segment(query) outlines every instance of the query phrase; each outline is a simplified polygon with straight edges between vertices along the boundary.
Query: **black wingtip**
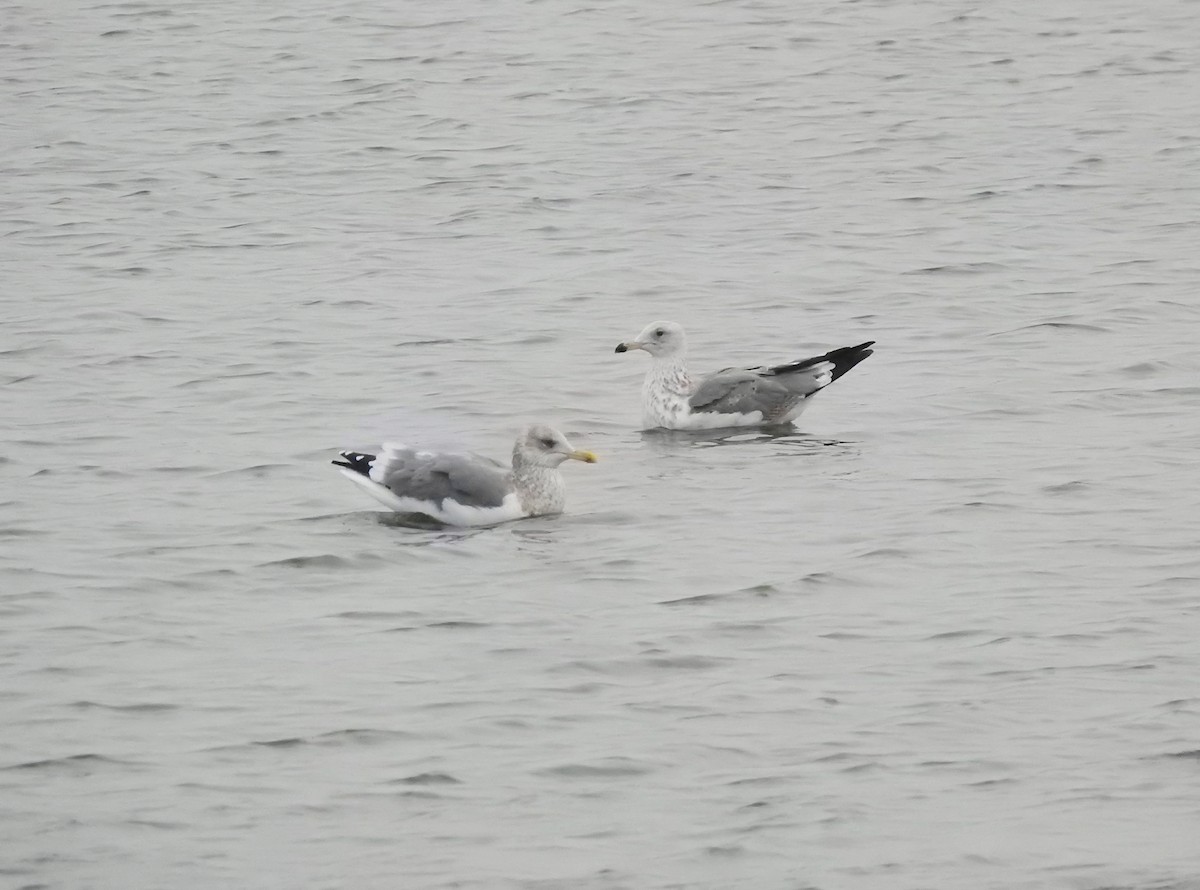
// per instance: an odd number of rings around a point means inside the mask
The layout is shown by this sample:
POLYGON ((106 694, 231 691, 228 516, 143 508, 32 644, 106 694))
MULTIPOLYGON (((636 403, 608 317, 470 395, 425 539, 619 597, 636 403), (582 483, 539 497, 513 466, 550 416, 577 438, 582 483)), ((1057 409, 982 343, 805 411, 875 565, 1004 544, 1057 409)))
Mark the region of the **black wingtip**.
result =
POLYGON ((854 346, 838 348, 822 355, 770 368, 774 374, 787 374, 806 369, 815 365, 828 362, 834 365, 830 380, 836 380, 874 353, 872 347, 876 341, 868 341, 854 346))
POLYGON ((856 346, 839 348, 830 352, 823 358, 833 363, 834 367, 832 374, 832 380, 836 380, 874 353, 873 346, 876 341, 867 341, 856 346))
POLYGON ((331 464, 349 469, 364 475, 369 476, 372 462, 374 461, 376 455, 347 451, 343 451, 338 453, 342 460, 332 460, 331 464))
POLYGON ((624 353, 628 351, 627 346, 623 343, 619 343, 616 347, 614 351, 616 353, 624 353))

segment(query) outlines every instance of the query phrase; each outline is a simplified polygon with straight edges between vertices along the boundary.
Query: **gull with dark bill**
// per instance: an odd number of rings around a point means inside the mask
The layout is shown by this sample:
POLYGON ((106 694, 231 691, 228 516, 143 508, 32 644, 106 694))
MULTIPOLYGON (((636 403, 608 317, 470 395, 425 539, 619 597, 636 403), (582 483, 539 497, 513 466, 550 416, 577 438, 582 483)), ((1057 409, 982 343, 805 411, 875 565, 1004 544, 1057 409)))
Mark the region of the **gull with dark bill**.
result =
POLYGON ((685 363, 686 341, 683 329, 677 322, 660 321, 650 324, 633 340, 621 343, 615 349, 618 354, 640 349, 650 354, 652 363, 643 383, 643 421, 645 428, 662 428, 676 430, 701 430, 791 423, 802 413, 811 397, 871 355, 874 341, 833 350, 823 355, 774 366, 725 369, 704 377, 692 378, 685 363))
POLYGON ((398 513, 425 515, 445 524, 459 526, 483 526, 533 516, 563 512, 565 488, 558 466, 570 459, 593 464, 597 459, 592 452, 574 449, 562 433, 544 424, 527 427, 514 443, 511 468, 489 458, 471 454, 418 451, 401 444, 387 443, 378 455, 341 451, 341 460, 333 461, 344 475, 367 490, 376 499, 398 513))

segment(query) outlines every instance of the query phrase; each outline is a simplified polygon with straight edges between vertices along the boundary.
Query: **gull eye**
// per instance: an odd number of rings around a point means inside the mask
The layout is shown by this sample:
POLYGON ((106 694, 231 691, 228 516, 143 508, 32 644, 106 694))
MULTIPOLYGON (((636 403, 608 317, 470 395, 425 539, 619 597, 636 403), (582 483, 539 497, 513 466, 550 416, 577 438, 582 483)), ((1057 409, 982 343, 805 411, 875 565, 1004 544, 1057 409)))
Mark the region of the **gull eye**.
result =
POLYGON ((549 449, 555 447, 555 441, 550 438, 543 438, 539 440, 543 446, 549 449))
POLYGON ((665 330, 660 328, 655 331, 655 336, 660 338, 665 335, 665 330))

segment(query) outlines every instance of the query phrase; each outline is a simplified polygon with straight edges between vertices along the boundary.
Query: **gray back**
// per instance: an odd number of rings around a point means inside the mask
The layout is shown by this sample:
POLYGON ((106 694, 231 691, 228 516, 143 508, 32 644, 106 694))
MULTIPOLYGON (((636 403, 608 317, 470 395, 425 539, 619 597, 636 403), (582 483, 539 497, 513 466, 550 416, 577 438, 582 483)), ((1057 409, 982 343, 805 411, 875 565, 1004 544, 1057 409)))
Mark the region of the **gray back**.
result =
POLYGON ((444 454, 420 455, 413 450, 389 450, 383 455, 388 461, 381 483, 397 495, 439 503, 449 498, 460 504, 477 507, 493 507, 501 505, 505 496, 513 490, 508 469, 494 460, 473 454, 444 454))
POLYGON ((744 413, 761 412, 764 419, 768 420, 786 412, 801 396, 782 384, 778 378, 762 376, 758 369, 724 369, 701 380, 689 401, 693 411, 724 413, 744 413))

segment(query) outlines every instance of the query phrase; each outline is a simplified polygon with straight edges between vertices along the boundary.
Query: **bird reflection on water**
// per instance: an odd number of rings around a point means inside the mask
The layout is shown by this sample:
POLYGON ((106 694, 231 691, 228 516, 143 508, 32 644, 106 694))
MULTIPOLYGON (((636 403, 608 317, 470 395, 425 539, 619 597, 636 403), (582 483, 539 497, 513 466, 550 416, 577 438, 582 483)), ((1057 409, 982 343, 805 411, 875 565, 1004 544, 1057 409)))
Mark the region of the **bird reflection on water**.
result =
POLYGON ((813 436, 804 433, 791 424, 752 428, 732 428, 694 431, 655 429, 641 431, 642 441, 654 449, 663 452, 672 452, 689 447, 705 448, 714 447, 766 445, 772 443, 800 451, 814 452, 827 447, 832 447, 852 450, 857 448, 857 442, 813 436))

